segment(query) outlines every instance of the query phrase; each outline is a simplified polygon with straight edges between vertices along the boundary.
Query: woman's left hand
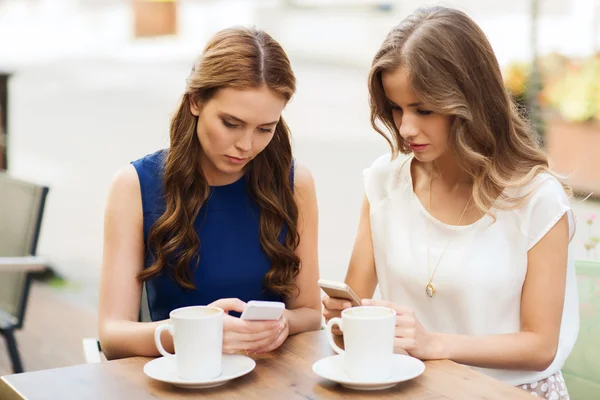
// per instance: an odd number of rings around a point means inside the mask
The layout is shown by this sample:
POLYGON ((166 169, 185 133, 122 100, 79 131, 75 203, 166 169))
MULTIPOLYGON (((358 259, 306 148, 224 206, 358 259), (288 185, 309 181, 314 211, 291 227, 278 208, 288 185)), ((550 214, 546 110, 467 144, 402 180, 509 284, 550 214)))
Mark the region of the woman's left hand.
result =
POLYGON ((285 340, 289 335, 289 324, 285 314, 278 320, 283 326, 279 334, 274 342, 268 346, 264 348, 257 350, 253 352, 249 352, 249 354, 257 354, 266 353, 274 350, 281 346, 285 340))
POLYGON ((407 353, 412 356, 423 360, 438 359, 442 358, 439 340, 436 334, 428 332, 421 324, 411 309, 397 305, 388 301, 368 299, 363 299, 362 306, 379 306, 391 308, 396 311, 396 321, 394 347, 395 353, 407 353))

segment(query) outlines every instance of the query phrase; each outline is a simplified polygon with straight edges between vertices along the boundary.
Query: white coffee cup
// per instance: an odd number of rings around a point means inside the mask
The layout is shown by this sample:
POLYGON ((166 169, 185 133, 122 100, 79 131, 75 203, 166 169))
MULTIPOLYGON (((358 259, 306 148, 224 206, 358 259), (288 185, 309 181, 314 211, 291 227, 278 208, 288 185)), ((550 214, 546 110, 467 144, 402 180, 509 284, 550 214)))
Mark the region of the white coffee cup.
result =
POLYGON ((372 306, 361 306, 346 309, 342 311, 341 318, 332 318, 327 325, 327 333, 329 342, 333 350, 344 357, 344 365, 345 371, 349 378, 358 382, 378 382, 389 378, 392 372, 396 318, 396 312, 392 309, 386 307, 372 306), (338 325, 343 334, 345 351, 335 344, 331 330, 334 325, 338 325))
POLYGON ((215 378, 221 375, 223 327, 223 320, 224 312, 221 308, 209 306, 193 306, 176 309, 170 312, 170 323, 160 325, 155 329, 154 339, 158 350, 163 356, 173 358, 176 364, 179 377, 186 380, 207 380, 215 378), (162 345, 160 338, 162 330, 168 330, 173 337, 175 354, 168 353, 162 345))

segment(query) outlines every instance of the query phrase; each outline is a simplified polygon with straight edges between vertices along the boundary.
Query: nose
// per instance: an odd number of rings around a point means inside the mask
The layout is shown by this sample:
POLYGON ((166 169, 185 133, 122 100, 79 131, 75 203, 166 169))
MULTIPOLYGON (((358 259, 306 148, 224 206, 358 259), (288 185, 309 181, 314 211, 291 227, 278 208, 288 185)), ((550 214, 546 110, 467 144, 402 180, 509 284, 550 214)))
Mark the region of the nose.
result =
POLYGON ((242 152, 250 152, 252 148, 253 138, 253 133, 251 129, 247 129, 238 140, 235 144, 236 148, 242 152))
POLYGON ((398 129, 401 137, 406 141, 410 141, 418 135, 420 130, 416 119, 406 113, 403 116, 395 118, 395 122, 398 129))

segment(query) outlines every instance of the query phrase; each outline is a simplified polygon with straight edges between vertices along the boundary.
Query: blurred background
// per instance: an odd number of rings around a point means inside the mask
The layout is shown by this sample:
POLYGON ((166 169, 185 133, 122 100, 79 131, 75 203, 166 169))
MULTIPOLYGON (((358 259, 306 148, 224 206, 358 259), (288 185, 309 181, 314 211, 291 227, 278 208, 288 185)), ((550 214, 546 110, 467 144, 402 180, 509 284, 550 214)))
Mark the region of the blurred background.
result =
MULTIPOLYGON (((600 0, 460 0, 444 2, 405 0, 0 0, 0 99, 3 133, 0 148, 0 165, 13 176, 50 187, 36 252, 50 263, 51 273, 38 278, 30 293, 25 327, 17 333, 26 371, 82 363, 80 337, 96 335, 97 289, 102 249, 104 205, 112 176, 129 162, 168 145, 168 125, 193 62, 213 33, 231 25, 254 25, 269 32, 287 50, 298 78, 298 92, 283 113, 293 132, 296 158, 311 169, 316 181, 320 213, 320 262, 322 278, 343 280, 355 234, 363 191, 362 172, 377 156, 387 151, 387 143, 370 128, 366 80, 371 60, 388 31, 416 7, 443 4, 464 10, 485 30, 503 69, 507 88, 530 113, 549 154, 554 169, 566 175, 579 196, 573 202, 579 223, 574 245, 578 260, 595 260, 598 240, 594 220, 600 206, 593 198, 582 200, 590 193, 600 194, 600 0), (55 333, 44 331, 51 322, 70 326, 55 333)), ((0 376, 11 371, 4 349, 0 344, 0 376)))

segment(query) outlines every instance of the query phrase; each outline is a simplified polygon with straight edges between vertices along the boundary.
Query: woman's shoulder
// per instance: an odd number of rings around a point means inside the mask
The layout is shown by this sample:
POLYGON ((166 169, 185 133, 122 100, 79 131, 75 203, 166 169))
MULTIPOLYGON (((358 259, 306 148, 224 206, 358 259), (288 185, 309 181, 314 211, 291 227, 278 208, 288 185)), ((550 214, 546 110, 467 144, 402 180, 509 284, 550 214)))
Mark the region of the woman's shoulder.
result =
POLYGON ((535 203, 540 201, 553 202, 569 201, 569 195, 563 184, 556 176, 549 172, 541 172, 508 191, 515 197, 522 197, 526 200, 522 204, 521 210, 527 209, 535 203))
POLYGON ((138 172, 138 173, 146 171, 157 171, 162 170, 167 154, 167 149, 162 149, 144 156, 131 162, 131 163, 138 172))
POLYGON ((162 184, 162 178, 164 174, 164 167, 167 154, 167 150, 160 150, 131 162, 137 174, 143 195, 146 188, 153 188, 153 192, 156 187, 160 187, 162 184))
POLYGON ((565 213, 568 217, 569 229, 569 237, 573 238, 576 223, 569 196, 560 180, 552 174, 547 172, 543 172, 538 174, 522 185, 518 187, 516 193, 518 197, 522 197, 523 201, 515 211, 519 217, 521 229, 529 239, 528 249, 534 246, 560 219, 565 213))
POLYGON ((391 153, 386 153, 376 158, 373 162, 370 167, 366 168, 363 172, 365 192, 372 206, 374 202, 379 202, 385 198, 403 182, 403 178, 409 177, 410 175, 406 168, 409 168, 411 155, 400 154, 394 157, 391 153))
POLYGON ((304 164, 295 159, 294 158, 293 167, 293 180, 295 188, 306 189, 314 188, 314 179, 312 174, 309 168, 304 164))
POLYGON ((147 155, 129 163, 116 172, 112 180, 110 187, 109 198, 117 197, 125 199, 135 199, 144 194, 152 179, 153 178, 160 175, 164 164, 164 159, 166 155, 166 150, 160 150, 147 155))
POLYGON ((138 192, 140 187, 139 180, 136 171, 136 169, 130 164, 121 168, 114 176, 111 183, 111 192, 114 192, 132 194, 138 192))
POLYGON ((294 194, 299 203, 302 204, 316 197, 316 191, 314 178, 309 168, 303 164, 294 159, 293 168, 293 176, 292 178, 294 194))
POLYGON ((138 182, 138 190, 141 194, 144 212, 156 212, 156 210, 161 210, 164 206, 164 201, 163 197, 164 191, 163 185, 164 167, 165 159, 167 155, 167 150, 160 150, 131 162, 129 167, 135 171, 138 182))

